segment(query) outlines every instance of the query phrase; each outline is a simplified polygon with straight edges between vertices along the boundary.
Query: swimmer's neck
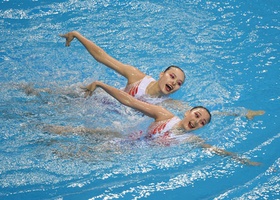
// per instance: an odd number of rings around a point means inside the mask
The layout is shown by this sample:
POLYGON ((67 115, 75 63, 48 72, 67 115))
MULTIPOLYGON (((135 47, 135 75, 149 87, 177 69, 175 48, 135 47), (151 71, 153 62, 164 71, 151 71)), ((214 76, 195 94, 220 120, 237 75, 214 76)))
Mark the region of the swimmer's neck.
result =
POLYGON ((185 129, 182 123, 182 121, 181 121, 174 125, 173 129, 172 127, 172 131, 174 132, 174 134, 178 135, 186 133, 187 130, 185 129))
POLYGON ((152 82, 148 85, 146 90, 146 94, 152 97, 161 97, 165 95, 161 92, 161 91, 157 81, 154 81, 152 82))

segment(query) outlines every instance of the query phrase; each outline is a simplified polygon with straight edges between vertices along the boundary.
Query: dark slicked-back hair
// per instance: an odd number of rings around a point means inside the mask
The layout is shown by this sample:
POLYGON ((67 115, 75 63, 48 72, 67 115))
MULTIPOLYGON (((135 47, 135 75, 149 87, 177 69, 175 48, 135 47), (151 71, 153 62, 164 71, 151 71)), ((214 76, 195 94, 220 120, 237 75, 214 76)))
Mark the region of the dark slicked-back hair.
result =
POLYGON ((186 78, 185 73, 180 67, 173 65, 171 65, 165 69, 164 72, 164 73, 168 71, 168 70, 172 68, 176 68, 182 71, 184 75, 184 80, 186 78))

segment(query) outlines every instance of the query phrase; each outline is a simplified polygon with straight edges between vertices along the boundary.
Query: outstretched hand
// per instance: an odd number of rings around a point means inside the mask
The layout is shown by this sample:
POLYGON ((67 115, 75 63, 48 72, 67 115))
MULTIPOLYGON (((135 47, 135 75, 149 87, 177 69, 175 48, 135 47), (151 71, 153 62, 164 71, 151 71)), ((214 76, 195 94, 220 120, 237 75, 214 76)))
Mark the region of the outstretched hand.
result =
POLYGON ((200 144, 201 146, 202 147, 210 150, 219 155, 224 156, 228 156, 232 158, 234 160, 246 165, 256 166, 260 166, 262 163, 252 161, 246 158, 239 157, 237 154, 230 152, 224 150, 210 145, 205 143, 200 144))
POLYGON ((96 88, 96 82, 94 82, 85 87, 79 87, 85 92, 84 97, 86 98, 92 96, 92 95, 96 88))
POLYGON ((243 164, 248 165, 255 166, 259 166, 263 163, 258 162, 255 162, 245 158, 240 158, 236 156, 233 156, 232 158, 237 161, 243 164))
POLYGON ((260 166, 262 163, 249 160, 250 159, 240 157, 236 154, 235 153, 227 152, 228 153, 223 155, 229 156, 234 160, 235 160, 245 165, 256 166, 260 166))
POLYGON ((248 110, 247 115, 246 113, 246 118, 250 120, 252 120, 255 116, 259 116, 264 114, 266 112, 262 110, 255 110, 257 111, 252 110, 248 110))
POLYGON ((59 36, 67 39, 66 40, 65 46, 70 46, 71 41, 74 39, 74 34, 71 32, 64 34, 60 34, 59 36))
POLYGON ((253 166, 259 166, 263 164, 259 162, 250 161, 245 164, 253 166))

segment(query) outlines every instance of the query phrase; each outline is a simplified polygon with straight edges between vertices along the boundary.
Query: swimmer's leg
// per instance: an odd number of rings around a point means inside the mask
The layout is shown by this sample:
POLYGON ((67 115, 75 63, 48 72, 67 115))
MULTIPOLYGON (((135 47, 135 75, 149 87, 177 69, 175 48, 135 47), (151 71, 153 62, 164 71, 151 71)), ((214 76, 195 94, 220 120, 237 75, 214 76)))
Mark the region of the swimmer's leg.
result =
POLYGON ((43 130, 45 131, 52 132, 58 134, 70 133, 81 134, 97 134, 100 136, 108 136, 121 137, 121 135, 119 132, 111 131, 111 130, 96 128, 98 129, 92 129, 80 126, 78 127, 66 126, 48 125, 44 125, 43 130))
POLYGON ((69 126, 64 126, 48 125, 44 125, 43 127, 43 131, 50 132, 57 134, 62 134, 67 133, 74 132, 74 128, 69 126))
POLYGON ((107 153, 111 152, 117 154, 118 154, 122 153, 121 148, 121 147, 118 141, 121 141, 122 136, 120 133, 107 130, 103 129, 91 129, 83 127, 62 126, 50 125, 45 125, 43 128, 44 131, 50 132, 58 134, 72 133, 77 134, 93 134, 97 136, 106 141, 92 147, 92 150, 99 152, 107 152, 107 153))
POLYGON ((82 92, 80 90, 81 84, 74 84, 70 86, 64 87, 57 87, 54 89, 53 90, 49 88, 36 88, 35 89, 34 84, 28 83, 29 84, 23 83, 19 84, 18 84, 16 88, 17 88, 24 91, 26 95, 30 96, 32 95, 36 96, 40 96, 42 92, 43 93, 47 93, 51 94, 64 95, 73 98, 77 98, 81 97, 82 92))

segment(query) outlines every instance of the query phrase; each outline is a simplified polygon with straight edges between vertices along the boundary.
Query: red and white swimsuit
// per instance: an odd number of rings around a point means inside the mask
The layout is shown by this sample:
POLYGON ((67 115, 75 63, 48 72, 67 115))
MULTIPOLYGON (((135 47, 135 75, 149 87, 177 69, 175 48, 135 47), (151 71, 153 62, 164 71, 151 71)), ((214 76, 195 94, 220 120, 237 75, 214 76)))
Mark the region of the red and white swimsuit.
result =
POLYGON ((144 78, 132 84, 126 86, 123 90, 127 93, 139 100, 149 103, 154 104, 158 104, 168 99, 168 97, 160 97, 156 98, 149 96, 151 95, 146 94, 146 90, 148 86, 151 82, 156 81, 155 79, 149 76, 145 76, 144 78))
POLYGON ((154 144, 164 145, 165 146, 169 146, 172 144, 179 144, 182 142, 186 142, 187 140, 191 141, 193 137, 196 137, 192 134, 188 133, 181 134, 177 134, 172 131, 172 129, 180 120, 181 119, 176 116, 172 118, 167 120, 157 122, 153 122, 149 127, 147 133, 143 131, 138 131, 130 135, 129 138, 130 142, 132 139, 133 141, 138 140, 146 139, 154 144))
POLYGON ((176 116, 173 117, 173 118, 166 120, 157 122, 153 122, 149 127, 148 129, 148 133, 147 138, 151 138, 160 136, 161 137, 165 137, 165 138, 170 136, 171 132, 170 130, 179 122, 180 122, 180 118, 179 118, 176 116))
POLYGON ((176 116, 175 116, 172 118, 164 121, 154 122, 149 126, 148 132, 145 138, 147 139, 151 139, 152 142, 161 145, 168 146, 172 144, 179 144, 188 140, 191 141, 193 135, 189 133, 179 134, 175 134, 172 130, 172 129, 180 120, 181 119, 176 116))
POLYGON ((136 98, 139 98, 143 96, 144 95, 146 95, 146 90, 148 86, 151 82, 155 81, 155 79, 149 76, 145 76, 143 79, 136 82, 132 84, 125 86, 127 87, 123 90, 132 96, 136 98))

